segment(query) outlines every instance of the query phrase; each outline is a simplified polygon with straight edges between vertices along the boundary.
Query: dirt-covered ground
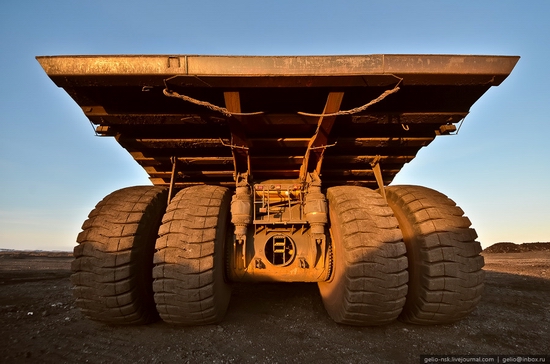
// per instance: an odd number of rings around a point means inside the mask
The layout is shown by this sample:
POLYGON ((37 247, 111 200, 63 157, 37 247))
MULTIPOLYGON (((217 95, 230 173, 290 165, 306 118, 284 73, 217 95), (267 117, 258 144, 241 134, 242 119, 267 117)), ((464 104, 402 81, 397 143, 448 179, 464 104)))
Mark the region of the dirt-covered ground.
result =
POLYGON ((69 278, 72 256, 62 253, 34 253, 0 252, 0 362, 13 363, 37 362, 68 363, 86 362, 95 363, 348 363, 418 363, 421 354, 465 355, 470 354, 550 354, 550 252, 542 250, 517 253, 484 253, 486 264, 486 283, 484 296, 476 311, 465 320, 451 325, 424 327, 397 322, 388 326, 359 328, 335 324, 326 314, 315 284, 269 284, 235 285, 231 303, 225 320, 219 325, 187 328, 176 327, 160 322, 145 326, 127 327, 107 326, 84 319, 73 303, 69 278))

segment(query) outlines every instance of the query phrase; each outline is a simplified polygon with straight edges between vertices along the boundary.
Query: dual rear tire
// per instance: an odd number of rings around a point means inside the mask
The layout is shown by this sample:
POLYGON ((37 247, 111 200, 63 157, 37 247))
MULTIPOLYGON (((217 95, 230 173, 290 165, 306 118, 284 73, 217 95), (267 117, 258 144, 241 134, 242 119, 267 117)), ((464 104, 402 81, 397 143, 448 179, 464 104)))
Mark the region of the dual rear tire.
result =
POLYGON ((98 203, 82 226, 83 231, 77 237, 78 244, 74 249, 73 273, 71 277, 76 304, 84 315, 90 319, 110 324, 143 324, 155 321, 158 317, 153 298, 152 281, 153 257, 158 229, 166 206, 167 196, 166 189, 150 186, 129 187, 113 192, 98 203))
POLYGON ((167 322, 188 325, 210 324, 221 320, 228 306, 230 290, 225 280, 224 248, 229 213, 230 193, 226 188, 211 186, 198 186, 185 189, 176 194, 167 208, 167 189, 143 185, 115 191, 100 202, 85 221, 77 240, 79 245, 74 248, 73 274, 71 278, 77 305, 83 314, 90 319, 109 324, 145 324, 156 320, 159 316, 167 322))
POLYGON ((361 326, 386 324, 398 318, 404 322, 427 325, 450 323, 462 319, 474 310, 481 297, 483 286, 483 258, 479 255, 481 248, 470 222, 454 202, 439 192, 420 186, 395 186, 386 188, 387 204, 377 192, 362 188, 345 186, 330 188, 327 192, 330 214, 330 228, 332 236, 335 266, 333 275, 328 282, 319 283, 319 288, 326 310, 336 322, 361 326))
POLYGON ((462 319, 474 310, 481 298, 484 275, 482 268, 484 264, 480 244, 476 241, 477 235, 468 218, 464 216, 464 212, 448 197, 434 190, 418 186, 396 186, 386 188, 388 203, 394 212, 400 226, 407 249, 409 278, 407 299, 400 318, 406 322, 425 325, 450 323, 462 319))

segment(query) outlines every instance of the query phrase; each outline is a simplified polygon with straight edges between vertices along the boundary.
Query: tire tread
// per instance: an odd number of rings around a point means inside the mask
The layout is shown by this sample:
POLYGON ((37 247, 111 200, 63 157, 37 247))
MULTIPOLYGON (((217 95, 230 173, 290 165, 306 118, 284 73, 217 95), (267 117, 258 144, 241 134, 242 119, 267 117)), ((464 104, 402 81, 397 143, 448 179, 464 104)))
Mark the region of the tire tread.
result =
POLYGON ((224 227, 228 218, 230 194, 228 189, 216 186, 193 186, 180 191, 173 199, 166 211, 156 244, 153 273, 154 280, 153 287, 156 305, 162 319, 169 323, 187 325, 204 325, 218 322, 223 318, 229 302, 230 294, 229 286, 224 282, 220 282, 220 274, 225 276, 225 269, 216 259, 218 254, 224 255, 223 242, 225 235, 224 227))
POLYGON ((331 187, 327 191, 331 220, 331 229, 338 229, 338 235, 342 239, 332 244, 341 244, 343 255, 334 259, 341 259, 342 272, 338 272, 334 282, 323 282, 319 285, 324 304, 329 314, 336 322, 358 326, 381 325, 394 321, 399 315, 405 302, 408 280, 406 251, 398 225, 392 211, 379 194, 366 188, 352 186, 331 187))
POLYGON ((121 189, 110 194, 98 203, 82 226, 83 231, 78 234, 77 241, 78 245, 74 248, 74 260, 71 265, 73 273, 71 277, 76 304, 84 315, 90 319, 109 324, 143 324, 155 321, 158 317, 153 301, 152 284, 152 274, 146 274, 147 269, 151 271, 155 240, 162 215, 166 206, 167 193, 165 188, 150 186, 140 186, 121 189))
POLYGON ((407 247, 410 271, 409 284, 409 292, 406 305, 400 318, 406 322, 425 325, 450 323, 462 319, 474 310, 480 299, 483 288, 483 257, 479 255, 481 248, 480 243, 476 241, 477 235, 471 227, 471 223, 462 210, 448 197, 434 190, 418 186, 391 186, 386 189, 388 200, 402 226, 407 247))

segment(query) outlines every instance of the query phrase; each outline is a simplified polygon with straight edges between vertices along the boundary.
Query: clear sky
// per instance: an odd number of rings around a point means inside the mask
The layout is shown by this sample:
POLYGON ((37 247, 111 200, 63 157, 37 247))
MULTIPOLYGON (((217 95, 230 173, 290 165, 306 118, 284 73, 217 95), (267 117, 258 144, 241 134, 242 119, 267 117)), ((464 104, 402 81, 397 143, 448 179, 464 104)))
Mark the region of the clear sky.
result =
POLYGON ((400 172, 394 183, 420 184, 439 190, 455 200, 471 220, 484 247, 500 241, 525 242, 550 241, 550 141, 550 100, 548 86, 550 79, 550 1, 428 0, 347 1, 309 0, 246 1, 232 0, 169 1, 59 0, 53 1, 3 0, 0 8, 0 248, 56 250, 72 250, 81 225, 89 212, 105 195, 119 188, 149 183, 146 173, 112 138, 98 138, 78 106, 48 78, 34 57, 38 55, 93 54, 200 54, 241 55, 311 55, 405 53, 518 55, 522 57, 512 74, 501 86, 491 89, 473 106, 458 135, 439 137, 400 172))

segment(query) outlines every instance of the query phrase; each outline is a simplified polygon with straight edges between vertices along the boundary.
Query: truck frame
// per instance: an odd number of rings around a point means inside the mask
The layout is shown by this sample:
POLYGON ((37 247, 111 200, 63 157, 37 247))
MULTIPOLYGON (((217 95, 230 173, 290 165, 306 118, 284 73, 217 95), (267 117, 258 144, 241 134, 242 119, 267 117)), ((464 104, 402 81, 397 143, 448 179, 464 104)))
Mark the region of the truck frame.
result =
POLYGON ((200 325, 216 323, 223 319, 230 299, 232 282, 282 281, 287 282, 317 282, 326 311, 336 322, 359 326, 387 324, 397 319, 416 324, 441 324, 459 320, 474 310, 483 290, 483 258, 477 236, 464 212, 444 194, 422 186, 389 186, 395 175, 437 136, 454 134, 474 103, 492 86, 498 86, 511 72, 519 56, 416 55, 300 56, 241 56, 141 55, 133 56, 48 56, 36 57, 50 78, 67 92, 81 108, 99 136, 112 136, 147 172, 153 185, 130 187, 113 192, 98 203, 84 223, 75 248, 72 281, 77 304, 87 318, 111 324, 144 324, 159 318, 173 324, 200 325))

